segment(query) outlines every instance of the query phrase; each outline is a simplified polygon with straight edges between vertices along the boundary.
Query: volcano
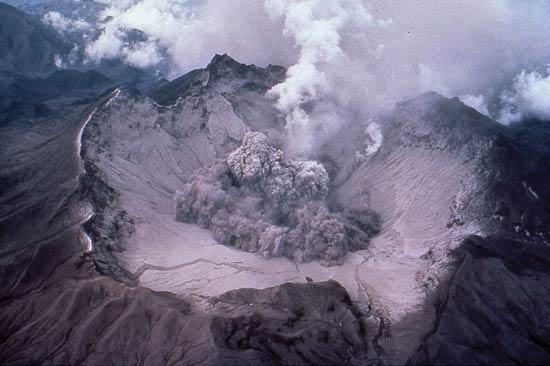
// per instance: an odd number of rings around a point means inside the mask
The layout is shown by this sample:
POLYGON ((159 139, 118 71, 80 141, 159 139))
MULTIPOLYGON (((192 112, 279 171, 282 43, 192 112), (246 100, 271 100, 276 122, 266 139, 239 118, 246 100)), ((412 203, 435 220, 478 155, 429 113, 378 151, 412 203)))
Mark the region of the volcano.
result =
POLYGON ((502 126, 456 99, 430 93, 397 104, 379 123, 383 143, 366 156, 367 126, 358 123, 338 131, 307 163, 285 155, 284 122, 265 92, 284 77, 283 67, 243 65, 226 55, 218 55, 205 67, 143 92, 126 86, 104 91, 90 101, 61 105, 47 114, 27 121, 27 114, 2 126, 0 223, 1 251, 0 360, 4 364, 52 363, 67 364, 185 363, 190 364, 370 364, 540 363, 548 362, 550 291, 547 267, 550 200, 548 159, 544 154, 545 139, 535 128, 527 130, 502 126), (262 248, 250 225, 284 237, 262 248), (333 258, 334 242, 346 249, 333 258), (238 212, 246 224, 231 217, 238 212))

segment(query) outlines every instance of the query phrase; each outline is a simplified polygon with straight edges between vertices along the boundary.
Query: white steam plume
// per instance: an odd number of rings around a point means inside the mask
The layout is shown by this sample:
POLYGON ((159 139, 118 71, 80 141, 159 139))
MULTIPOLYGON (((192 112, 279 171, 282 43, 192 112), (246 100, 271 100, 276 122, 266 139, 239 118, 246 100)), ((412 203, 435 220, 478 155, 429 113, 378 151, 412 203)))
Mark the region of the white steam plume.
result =
POLYGON ((511 89, 504 91, 501 96, 502 107, 499 117, 499 121, 505 124, 518 121, 524 118, 537 118, 543 120, 550 120, 550 65, 548 65, 545 73, 540 73, 536 71, 528 72, 524 70, 515 77, 511 89))
POLYGON ((363 151, 356 151, 356 157, 359 162, 361 162, 365 160, 369 157, 377 152, 382 145, 383 141, 383 135, 380 126, 374 122, 370 122, 365 131, 366 136, 365 143, 365 147, 363 151))
POLYGON ((296 63, 288 68, 286 80, 272 88, 267 94, 277 98, 276 106, 285 118, 291 139, 291 150, 300 155, 307 154, 311 148, 313 135, 312 129, 317 127, 312 125, 310 116, 304 107, 308 102, 318 101, 330 93, 333 87, 330 79, 331 69, 344 62, 345 54, 340 46, 342 35, 347 25, 354 22, 365 26, 371 23, 372 18, 360 2, 353 0, 265 0, 265 7, 274 19, 283 19, 283 34, 293 39, 299 55, 296 63))
POLYGON ((477 110, 480 113, 488 116, 490 115, 488 107, 487 102, 484 96, 480 94, 481 95, 465 95, 460 97, 461 101, 466 105, 477 110))

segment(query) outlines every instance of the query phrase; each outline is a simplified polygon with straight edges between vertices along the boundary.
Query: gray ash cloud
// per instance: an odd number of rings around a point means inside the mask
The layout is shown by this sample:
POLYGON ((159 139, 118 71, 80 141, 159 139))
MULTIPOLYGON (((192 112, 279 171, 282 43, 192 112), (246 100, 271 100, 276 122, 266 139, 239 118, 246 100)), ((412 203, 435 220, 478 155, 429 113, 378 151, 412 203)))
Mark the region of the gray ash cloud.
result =
POLYGON ((264 256, 286 256, 300 262, 319 260, 321 264, 326 266, 342 264, 347 252, 366 248, 370 238, 379 231, 380 223, 379 217, 368 207, 354 207, 333 213, 325 201, 329 192, 329 177, 323 165, 314 161, 299 161, 287 160, 282 151, 270 146, 266 136, 258 132, 250 132, 245 135, 241 146, 230 154, 227 159, 218 161, 210 167, 199 170, 176 196, 177 219, 184 222, 194 222, 210 230, 217 241, 250 252, 259 253, 264 256))

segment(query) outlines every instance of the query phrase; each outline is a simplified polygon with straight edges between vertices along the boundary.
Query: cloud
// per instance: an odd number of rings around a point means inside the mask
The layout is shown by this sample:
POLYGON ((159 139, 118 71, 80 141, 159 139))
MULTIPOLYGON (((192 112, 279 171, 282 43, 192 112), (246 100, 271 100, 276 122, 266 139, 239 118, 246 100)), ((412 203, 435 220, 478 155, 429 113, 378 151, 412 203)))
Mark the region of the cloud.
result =
POLYGON ((109 24, 107 24, 98 38, 94 42, 87 45, 86 48, 86 53, 88 57, 94 61, 99 61, 104 58, 110 59, 120 57, 122 56, 123 42, 121 38, 123 33, 109 24))
MULTIPOLYGON (((286 40, 275 24, 271 22, 260 1, 237 0, 227 1, 216 0, 200 1, 162 0, 121 0, 111 2, 100 17, 103 24, 102 36, 87 46, 87 53, 92 60, 120 57, 129 61, 134 59, 132 52, 143 52, 143 44, 147 43, 148 54, 153 55, 153 42, 158 55, 166 55, 168 67, 165 71, 168 77, 175 77, 195 68, 204 67, 215 53, 228 53, 242 62, 261 64, 284 64, 292 50, 291 44, 286 40), (134 48, 125 46, 125 35, 132 30, 140 30, 148 38, 134 43, 134 48)), ((152 66, 159 62, 158 58, 138 58, 149 62, 143 62, 144 66, 152 66)))
POLYGON ((61 33, 69 32, 82 31, 87 31, 92 29, 91 25, 85 21, 81 19, 72 20, 62 15, 60 12, 50 11, 44 15, 42 19, 43 22, 51 26, 61 33))
POLYGON ((512 87, 501 94, 502 109, 500 110, 499 121, 506 124, 518 121, 524 118, 537 118, 543 120, 550 120, 550 65, 548 65, 546 71, 541 73, 536 71, 528 72, 523 70, 514 78, 512 87))
POLYGON ((65 66, 65 65, 62 58, 59 54, 56 54, 54 57, 54 62, 55 66, 59 69, 63 69, 65 66))

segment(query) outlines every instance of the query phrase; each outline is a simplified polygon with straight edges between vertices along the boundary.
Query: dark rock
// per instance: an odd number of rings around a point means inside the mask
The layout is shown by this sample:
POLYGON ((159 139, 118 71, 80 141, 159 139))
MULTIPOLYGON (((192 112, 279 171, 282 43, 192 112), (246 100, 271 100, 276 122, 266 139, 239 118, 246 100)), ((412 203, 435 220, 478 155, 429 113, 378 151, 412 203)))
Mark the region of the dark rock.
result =
POLYGON ((412 358, 409 364, 549 364, 550 358, 550 277, 548 270, 550 249, 545 246, 535 246, 498 237, 472 237, 464 243, 457 253, 457 269, 441 297, 438 319, 434 333, 428 336, 424 344, 412 358))
POLYGON ((223 295, 214 301, 229 304, 235 307, 237 316, 228 317, 221 315, 213 318, 211 328, 215 343, 218 348, 216 363, 222 365, 250 365, 255 364, 278 365, 362 365, 368 363, 367 354, 366 332, 363 317, 351 302, 344 288, 334 281, 322 283, 294 284, 288 283, 266 290, 234 290, 223 295))

